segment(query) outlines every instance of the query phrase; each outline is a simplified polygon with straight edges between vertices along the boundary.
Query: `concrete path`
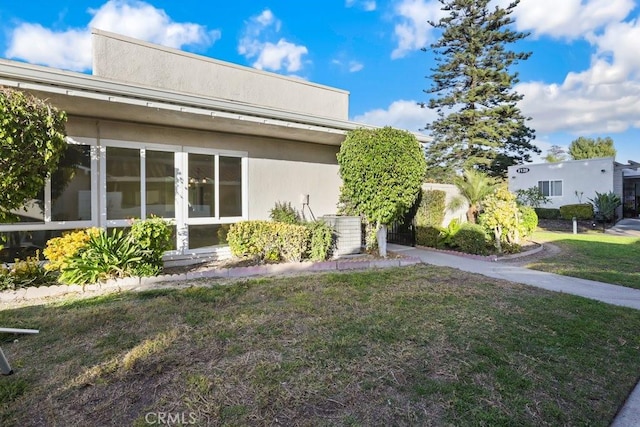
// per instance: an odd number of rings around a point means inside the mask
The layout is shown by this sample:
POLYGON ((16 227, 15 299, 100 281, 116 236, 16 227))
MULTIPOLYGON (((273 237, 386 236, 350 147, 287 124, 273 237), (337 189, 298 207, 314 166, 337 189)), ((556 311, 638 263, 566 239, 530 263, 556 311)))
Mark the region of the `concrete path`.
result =
MULTIPOLYGON (((566 293, 600 301, 611 304, 628 307, 640 310, 640 290, 588 280, 553 274, 495 262, 479 260, 432 250, 389 244, 387 249, 419 258, 427 264, 450 267, 490 277, 533 286, 553 291, 566 293)), ((634 389, 610 427, 640 427, 640 382, 634 389)), ((640 220, 633 219, 632 227, 638 226, 640 237, 640 220)))
POLYGON ((640 218, 624 218, 616 223, 612 228, 606 230, 605 233, 614 235, 636 237, 640 237, 640 218))

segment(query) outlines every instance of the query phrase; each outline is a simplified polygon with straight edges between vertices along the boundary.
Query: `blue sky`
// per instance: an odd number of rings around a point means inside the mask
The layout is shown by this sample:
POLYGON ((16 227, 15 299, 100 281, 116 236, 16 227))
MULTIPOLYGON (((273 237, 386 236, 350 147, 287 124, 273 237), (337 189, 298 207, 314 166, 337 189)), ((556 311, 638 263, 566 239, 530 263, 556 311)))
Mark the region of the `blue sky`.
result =
MULTIPOLYGON (((377 125, 390 125, 417 131, 434 118, 433 111, 418 108, 416 103, 429 100, 423 90, 430 87, 429 75, 433 57, 419 49, 438 38, 427 23, 440 17, 440 3, 434 0, 275 0, 262 2, 254 0, 217 1, 121 0, 80 1, 58 0, 54 1, 13 1, 0 3, 0 51, 2 57, 81 72, 91 72, 90 27, 95 27, 235 63, 300 78, 350 91, 350 120, 377 125)), ((515 89, 525 95, 520 108, 534 120, 529 123, 537 132, 536 144, 545 152, 552 144, 566 146, 578 136, 612 136, 618 151, 617 161, 640 160, 640 5, 638 0, 522 0, 514 14, 516 29, 532 34, 515 49, 533 52, 532 58, 516 66, 522 80, 515 89)), ((492 0, 496 4, 506 5, 510 0, 492 0)))

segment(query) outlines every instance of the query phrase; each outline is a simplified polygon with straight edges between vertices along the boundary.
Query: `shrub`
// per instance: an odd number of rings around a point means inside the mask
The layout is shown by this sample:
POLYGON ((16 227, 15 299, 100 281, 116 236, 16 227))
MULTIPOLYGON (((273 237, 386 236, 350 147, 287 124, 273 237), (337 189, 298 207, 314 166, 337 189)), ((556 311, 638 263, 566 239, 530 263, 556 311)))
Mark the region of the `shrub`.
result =
POLYGON ((113 278, 120 278, 139 274, 137 268, 143 271, 150 268, 143 263, 143 254, 140 248, 129 235, 124 235, 122 230, 115 230, 109 235, 102 229, 98 234, 91 235, 86 246, 68 260, 68 264, 62 271, 59 279, 61 283, 83 285, 107 280, 113 278))
POLYGON ((539 187, 535 186, 526 189, 520 189, 516 191, 517 203, 521 205, 533 207, 534 208, 538 208, 542 205, 549 203, 550 199, 548 197, 544 196, 539 187))
POLYGON ((276 261, 283 259, 289 261, 300 261, 307 250, 310 232, 306 226, 264 221, 242 221, 231 226, 227 237, 232 254, 236 256, 257 256, 260 260, 276 261))
POLYGON ((172 223, 159 217, 153 216, 144 220, 137 220, 132 223, 131 229, 129 234, 142 253, 142 263, 147 264, 151 267, 141 267, 137 270, 146 274, 139 274, 145 276, 158 274, 162 269, 163 264, 162 259, 164 252, 170 249, 172 245, 173 233, 172 223), (150 273, 155 270, 157 273, 150 273))
POLYGON ((93 227, 91 228, 67 233, 62 236, 48 240, 43 253, 49 262, 43 267, 48 271, 60 271, 66 267, 69 259, 73 257, 77 253, 87 245, 91 235, 99 233, 101 229, 93 227))
POLYGON ((520 213, 521 229, 521 233, 522 237, 527 237, 531 236, 536 229, 538 224, 538 217, 535 211, 532 207, 526 206, 520 206, 519 209, 520 213))
POLYGON ((521 223, 520 214, 516 200, 516 196, 508 191, 505 185, 497 189, 493 194, 489 196, 483 201, 484 211, 480 217, 480 222, 486 230, 493 233, 496 247, 499 253, 503 251, 502 247, 503 243, 507 243, 511 245, 515 245, 519 244, 520 238, 521 223))
POLYGON ((452 245, 452 240, 453 238, 461 228, 461 222, 457 219, 452 219, 446 228, 441 228, 440 231, 442 243, 445 245, 450 246, 452 245))
POLYGON ((336 242, 334 231, 331 226, 322 221, 313 221, 305 224, 310 233, 310 237, 308 251, 308 258, 313 261, 322 261, 329 258, 336 242))
POLYGON ((487 237, 484 228, 478 224, 468 223, 464 223, 451 239, 451 246, 458 249, 463 252, 471 254, 484 255, 488 253, 487 246, 487 237))
POLYGON ((290 202, 276 202, 274 207, 270 211, 270 219, 275 222, 279 222, 289 224, 298 224, 301 222, 301 218, 299 212, 292 206, 290 202))
POLYGON ((443 238, 441 230, 439 227, 429 226, 416 226, 416 242, 418 245, 437 248, 443 245, 443 238))
POLYGON ((594 199, 589 199, 593 207, 598 214, 603 220, 608 221, 612 221, 615 217, 615 211, 621 204, 621 200, 619 196, 612 192, 605 193, 601 193, 595 192, 596 196, 594 199))
POLYGON ((561 218, 566 220, 570 220, 574 217, 579 220, 585 220, 592 219, 594 215, 594 210, 593 205, 588 203, 584 204, 573 204, 561 206, 559 210, 561 218))
POLYGON ((556 208, 534 208, 535 212, 537 215, 539 219, 546 219, 553 220, 561 218, 560 214, 560 210, 556 208))
POLYGON ((446 194, 444 191, 438 190, 422 190, 422 194, 421 199, 415 218, 417 226, 428 227, 441 227, 444 219, 446 206, 445 204, 446 194))
POLYGON ((28 257, 24 260, 16 259, 14 264, 10 268, 0 264, 0 290, 14 290, 20 288, 55 284, 56 280, 56 275, 44 269, 39 260, 39 254, 37 251, 34 257, 28 257))

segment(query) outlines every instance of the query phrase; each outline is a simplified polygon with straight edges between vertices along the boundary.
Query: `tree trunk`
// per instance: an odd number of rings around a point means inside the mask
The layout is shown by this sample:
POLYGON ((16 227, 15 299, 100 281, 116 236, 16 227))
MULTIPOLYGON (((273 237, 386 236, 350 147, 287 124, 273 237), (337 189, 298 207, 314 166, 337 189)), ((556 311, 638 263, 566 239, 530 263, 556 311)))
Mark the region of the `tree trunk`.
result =
POLYGON ((378 224, 377 237, 379 253, 380 257, 387 258, 387 224, 378 224))
POLYGON ((475 205, 470 205, 466 213, 468 222, 476 224, 476 214, 477 210, 475 205))

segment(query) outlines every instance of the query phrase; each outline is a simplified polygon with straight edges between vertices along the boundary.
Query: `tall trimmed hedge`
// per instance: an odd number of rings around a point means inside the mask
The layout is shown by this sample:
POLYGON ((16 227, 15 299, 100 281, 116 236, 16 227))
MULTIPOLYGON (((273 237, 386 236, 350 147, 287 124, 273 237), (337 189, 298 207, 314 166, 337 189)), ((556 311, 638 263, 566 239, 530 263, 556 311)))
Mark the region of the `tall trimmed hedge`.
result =
POLYGON ((446 206, 445 202, 446 198, 446 193, 441 190, 422 190, 422 197, 415 217, 417 226, 422 227, 441 227, 444 220, 446 206))

